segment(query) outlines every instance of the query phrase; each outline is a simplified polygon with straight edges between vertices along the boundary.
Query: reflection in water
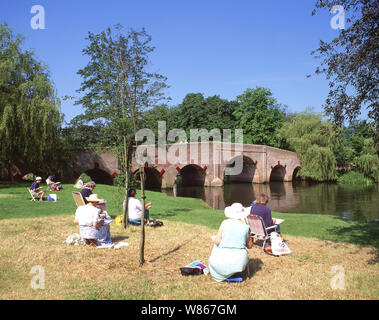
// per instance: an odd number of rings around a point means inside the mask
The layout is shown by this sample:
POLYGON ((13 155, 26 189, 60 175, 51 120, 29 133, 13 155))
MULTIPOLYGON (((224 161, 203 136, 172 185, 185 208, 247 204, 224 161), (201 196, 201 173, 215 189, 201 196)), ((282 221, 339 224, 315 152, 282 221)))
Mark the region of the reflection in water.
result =
MULTIPOLYGON (((306 213, 329 214, 336 215, 346 219, 351 219, 361 221, 366 221, 379 219, 379 187, 377 184, 369 187, 359 187, 343 186, 336 184, 311 184, 304 182, 271 182, 268 184, 252 184, 248 183, 232 184, 227 184, 223 187, 176 186, 176 196, 199 198, 203 199, 210 206, 215 209, 223 209, 235 202, 239 202, 245 206, 249 206, 259 193, 265 193, 269 195, 270 199, 268 206, 274 211, 281 212, 306 213)), ((168 195, 173 196, 173 189, 163 190, 168 195)))

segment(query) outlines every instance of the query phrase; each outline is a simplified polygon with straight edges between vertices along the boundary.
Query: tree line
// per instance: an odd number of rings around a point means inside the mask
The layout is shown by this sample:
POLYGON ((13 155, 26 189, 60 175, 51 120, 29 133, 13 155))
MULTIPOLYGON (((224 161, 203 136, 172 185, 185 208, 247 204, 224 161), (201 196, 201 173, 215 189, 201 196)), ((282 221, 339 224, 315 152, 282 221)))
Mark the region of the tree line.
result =
POLYGON ((379 179, 378 147, 375 143, 376 129, 374 120, 353 120, 346 126, 325 118, 309 109, 297 114, 289 113, 286 106, 279 103, 268 88, 259 87, 247 89, 231 101, 216 95, 206 97, 201 93, 188 93, 177 106, 168 106, 163 90, 168 87, 164 76, 146 71, 148 56, 154 48, 148 45, 152 38, 144 31, 130 30, 123 34, 121 25, 98 34, 89 33, 87 38, 89 45, 82 52, 90 57, 90 62, 78 72, 83 81, 77 92, 82 95, 74 101, 86 110, 63 127, 63 115, 60 110, 60 103, 46 67, 35 57, 33 52, 22 49, 22 36, 14 33, 6 24, 0 26, 0 70, 0 134, 2 145, 0 156, 1 175, 4 180, 10 178, 13 165, 26 167, 37 174, 48 171, 63 173, 70 170, 70 149, 93 148, 103 147, 113 150, 121 161, 125 179, 136 129, 149 128, 157 134, 158 121, 166 121, 167 131, 177 128, 185 130, 189 138, 189 129, 243 129, 244 143, 268 145, 297 152, 301 159, 302 168, 298 173, 299 177, 318 181, 335 181, 341 172, 356 171, 375 181, 379 179))

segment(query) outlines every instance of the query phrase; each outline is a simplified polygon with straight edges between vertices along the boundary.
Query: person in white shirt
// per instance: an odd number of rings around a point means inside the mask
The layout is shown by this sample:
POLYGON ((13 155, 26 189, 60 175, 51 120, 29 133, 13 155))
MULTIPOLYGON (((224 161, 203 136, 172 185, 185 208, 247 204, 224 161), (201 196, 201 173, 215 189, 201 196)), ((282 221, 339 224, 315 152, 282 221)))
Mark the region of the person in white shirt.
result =
MULTIPOLYGON (((135 220, 137 223, 141 221, 142 217, 142 205, 141 201, 136 198, 136 190, 132 188, 132 189, 129 190, 128 195, 128 210, 129 222, 132 222, 132 224, 135 220)), ((148 210, 151 206, 151 202, 150 202, 145 205, 145 212, 144 217, 146 220, 147 225, 151 224, 150 223, 149 216, 149 210, 148 210)), ((125 205, 125 200, 124 202, 124 207, 125 205)))
POLYGON ((79 176, 79 177, 74 186, 74 187, 78 189, 82 189, 84 188, 84 184, 81 176, 79 176))
POLYGON ((96 194, 92 194, 85 200, 89 201, 87 205, 78 207, 75 214, 75 218, 74 223, 79 224, 81 237, 85 240, 87 244, 92 244, 96 245, 97 238, 98 238, 98 228, 104 224, 104 220, 100 220, 100 214, 101 210, 95 206, 101 201, 96 194))

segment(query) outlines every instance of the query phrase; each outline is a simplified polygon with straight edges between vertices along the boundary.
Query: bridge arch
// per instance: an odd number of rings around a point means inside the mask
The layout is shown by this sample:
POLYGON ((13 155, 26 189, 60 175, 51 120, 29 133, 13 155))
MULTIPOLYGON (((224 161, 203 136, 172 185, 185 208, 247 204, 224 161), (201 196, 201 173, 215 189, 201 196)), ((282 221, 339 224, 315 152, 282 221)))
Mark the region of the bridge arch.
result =
POLYGON ((300 170, 301 168, 302 167, 299 166, 295 167, 295 168, 292 175, 292 181, 299 180, 302 178, 298 177, 297 178, 297 174, 300 170))
POLYGON ((113 177, 107 172, 99 168, 93 168, 95 169, 90 169, 84 172, 85 173, 96 183, 99 184, 104 184, 113 185, 113 177))
POLYGON ((272 168, 269 180, 270 182, 273 181, 278 181, 283 182, 285 179, 286 172, 286 168, 281 165, 276 165, 276 166, 272 168))
POLYGON ((242 161, 243 167, 241 172, 237 175, 226 175, 224 169, 224 182, 227 183, 252 183, 256 174, 257 169, 256 167, 256 163, 249 157, 244 155, 240 155, 233 158, 229 161, 228 162, 225 168, 230 167, 234 167, 232 166, 233 162, 235 164, 241 161, 241 157, 242 157, 242 161))
POLYGON ((204 170, 198 165, 192 164, 188 165, 187 165, 180 169, 180 184, 183 186, 203 186, 205 182, 206 174, 204 170))
MULTIPOLYGON (((145 181, 145 188, 148 189, 161 189, 162 185, 162 177, 159 171, 154 167, 144 167, 145 181)), ((133 173, 134 176, 137 181, 140 181, 140 178, 139 169, 136 169, 133 173)))

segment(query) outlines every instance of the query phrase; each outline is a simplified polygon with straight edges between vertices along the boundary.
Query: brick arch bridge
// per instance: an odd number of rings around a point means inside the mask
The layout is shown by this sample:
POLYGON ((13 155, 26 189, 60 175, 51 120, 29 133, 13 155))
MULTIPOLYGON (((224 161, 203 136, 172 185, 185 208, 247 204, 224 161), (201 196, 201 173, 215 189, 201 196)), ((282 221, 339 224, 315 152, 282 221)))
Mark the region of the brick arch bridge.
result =
MULTIPOLYGON (((145 157, 138 162, 144 165, 146 176, 146 187, 172 188, 180 175, 180 183, 187 185, 221 186, 225 183, 236 183, 240 182, 261 183, 272 181, 292 181, 300 167, 300 160, 296 153, 272 147, 261 145, 210 142, 208 143, 183 143, 167 145, 163 148, 158 148, 154 146, 141 146, 144 152, 139 152, 145 157), (225 175, 229 167, 235 168, 234 172, 239 174, 225 175), (240 167, 239 171, 236 165, 240 167)), ((98 183, 112 183, 115 176, 119 171, 117 158, 109 151, 94 155, 90 150, 77 151, 77 161, 72 175, 76 177, 81 173, 85 172, 98 183)), ((132 172, 137 174, 139 166, 135 157, 133 157, 132 166, 132 172)))

